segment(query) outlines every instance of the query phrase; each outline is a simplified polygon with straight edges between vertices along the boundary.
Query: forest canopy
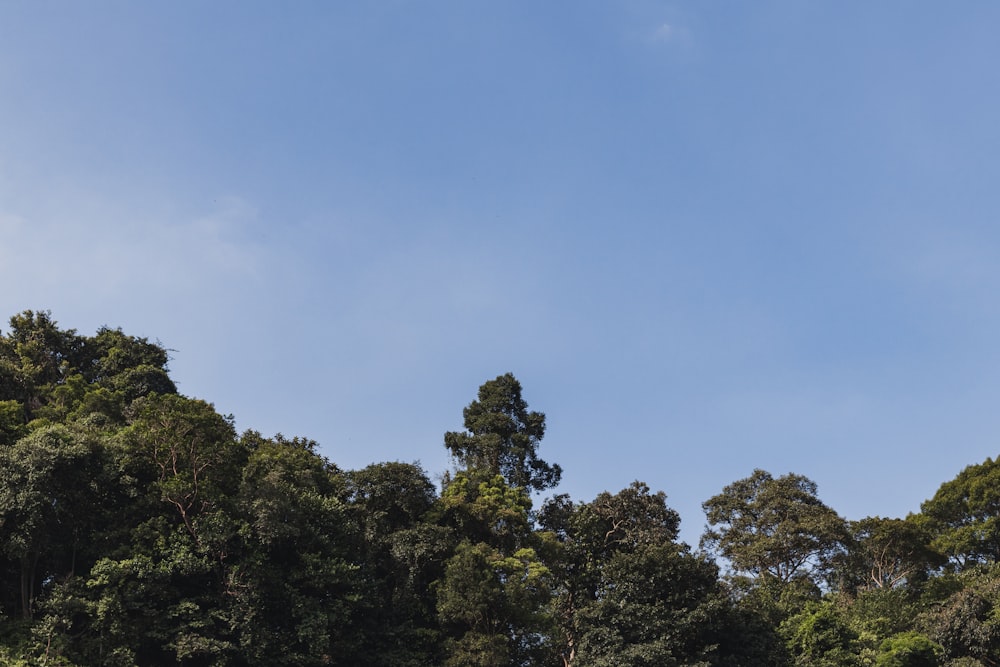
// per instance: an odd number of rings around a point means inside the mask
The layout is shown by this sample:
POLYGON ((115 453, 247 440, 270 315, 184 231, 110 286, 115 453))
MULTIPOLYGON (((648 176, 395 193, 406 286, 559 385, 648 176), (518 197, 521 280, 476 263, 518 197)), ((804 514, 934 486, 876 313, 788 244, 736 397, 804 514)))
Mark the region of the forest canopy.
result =
POLYGON ((237 431, 232 417, 218 414, 211 402, 179 394, 162 344, 106 327, 89 337, 59 326, 48 312, 25 311, 12 317, 0 342, 0 662, 11 665, 204 666, 342 665, 354 667, 491 666, 619 667, 894 666, 992 667, 1000 664, 1000 465, 992 459, 971 465, 908 517, 847 520, 821 501, 816 484, 802 475, 754 470, 704 502, 708 526, 697 549, 678 541, 680 519, 663 493, 640 481, 585 501, 557 493, 536 504, 532 498, 559 485, 562 469, 542 458, 546 414, 530 409, 519 381, 510 373, 485 381, 462 413, 463 430, 441 431, 454 465, 437 486, 416 462, 375 462, 360 470, 344 470, 322 456, 311 439, 237 431))

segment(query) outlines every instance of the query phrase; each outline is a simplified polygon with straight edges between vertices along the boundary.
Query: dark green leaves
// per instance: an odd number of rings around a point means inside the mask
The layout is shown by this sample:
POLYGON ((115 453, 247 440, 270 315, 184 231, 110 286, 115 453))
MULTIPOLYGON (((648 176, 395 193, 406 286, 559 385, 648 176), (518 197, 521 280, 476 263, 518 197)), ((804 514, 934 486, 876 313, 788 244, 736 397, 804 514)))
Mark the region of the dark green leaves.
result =
POLYGON ((817 581, 832 565, 834 556, 843 550, 848 537, 846 522, 817 498, 815 482, 799 475, 790 474, 777 478, 762 470, 755 470, 751 476, 728 485, 721 493, 703 504, 711 528, 702 537, 702 546, 711 549, 728 560, 735 572, 749 574, 756 577, 773 577, 784 583, 803 576, 817 581))
POLYGON ((521 384, 509 373, 485 383, 479 389, 478 399, 464 409, 465 432, 449 432, 445 434, 445 444, 462 468, 480 470, 490 475, 502 475, 511 486, 537 491, 556 486, 561 478, 561 468, 557 465, 551 465, 537 457, 537 448, 545 433, 545 415, 530 410, 521 395, 521 384))
POLYGON ((981 464, 968 466, 956 478, 941 485, 934 497, 922 504, 921 509, 923 515, 929 519, 932 529, 936 532, 935 546, 954 561, 956 566, 961 568, 984 562, 996 561, 1000 556, 1000 460, 988 459, 981 464))

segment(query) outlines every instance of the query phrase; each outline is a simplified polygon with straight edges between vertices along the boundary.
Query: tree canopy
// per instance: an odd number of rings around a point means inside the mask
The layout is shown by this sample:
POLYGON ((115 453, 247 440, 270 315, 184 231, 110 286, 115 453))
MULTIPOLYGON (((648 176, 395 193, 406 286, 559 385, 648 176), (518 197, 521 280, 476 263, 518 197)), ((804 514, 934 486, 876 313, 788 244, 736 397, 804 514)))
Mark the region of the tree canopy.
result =
POLYGON ((817 485, 801 475, 789 474, 776 478, 759 468, 750 477, 733 482, 703 504, 711 528, 703 536, 702 545, 727 559, 735 571, 758 577, 773 577, 783 584, 798 578, 808 578, 818 583, 823 574, 831 568, 835 556, 843 550, 848 538, 846 522, 817 498, 817 485))
POLYGON ((60 328, 48 313, 27 311, 11 318, 9 332, 0 336, 0 664, 75 667, 338 665, 357 667, 489 666, 506 667, 993 667, 1000 664, 1000 568, 996 535, 1000 512, 995 459, 967 467, 909 517, 845 520, 819 499, 817 485, 805 476, 754 471, 703 503, 709 526, 697 551, 678 539, 681 518, 663 493, 640 481, 585 501, 557 493, 535 506, 534 494, 557 487, 562 469, 539 458, 546 417, 527 408, 519 381, 510 372, 485 382, 464 412, 464 430, 443 436, 456 467, 434 479, 417 462, 381 462, 347 471, 321 456, 318 444, 307 438, 235 431, 233 419, 204 400, 179 394, 162 345, 105 326, 91 337, 60 328))
POLYGON ((511 486, 540 491, 557 485, 561 477, 561 467, 556 464, 548 464, 537 456, 537 449, 545 433, 545 414, 528 410, 528 405, 522 397, 522 386, 512 374, 507 373, 483 384, 479 389, 478 397, 463 410, 465 432, 449 432, 445 434, 445 445, 460 466, 502 476, 511 486))

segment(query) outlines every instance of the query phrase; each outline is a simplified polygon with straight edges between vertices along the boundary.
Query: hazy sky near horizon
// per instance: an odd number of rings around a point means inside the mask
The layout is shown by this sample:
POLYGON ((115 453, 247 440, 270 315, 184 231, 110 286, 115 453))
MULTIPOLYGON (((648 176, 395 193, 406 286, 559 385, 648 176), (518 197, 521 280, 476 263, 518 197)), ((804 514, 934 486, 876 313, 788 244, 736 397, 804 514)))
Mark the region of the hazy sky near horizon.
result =
POLYGON ((242 428, 314 438, 325 456, 345 469, 385 460, 420 461, 433 476, 449 467, 441 435, 462 428, 462 412, 482 382, 509 371, 521 380, 528 403, 549 417, 541 457, 564 466, 563 491, 582 501, 643 479, 682 514, 684 539, 696 543, 705 522, 699 504, 754 469, 804 474, 818 483, 821 498, 847 518, 906 515, 966 465, 997 455, 1000 442, 1000 73, 999 6, 990 2, 932 3, 476 2, 283 3, 182 1, 169 3, 13 1, 0 4, 0 316, 47 309, 62 326, 90 335, 104 324, 158 340, 172 350, 171 372, 183 393, 211 401, 242 428))

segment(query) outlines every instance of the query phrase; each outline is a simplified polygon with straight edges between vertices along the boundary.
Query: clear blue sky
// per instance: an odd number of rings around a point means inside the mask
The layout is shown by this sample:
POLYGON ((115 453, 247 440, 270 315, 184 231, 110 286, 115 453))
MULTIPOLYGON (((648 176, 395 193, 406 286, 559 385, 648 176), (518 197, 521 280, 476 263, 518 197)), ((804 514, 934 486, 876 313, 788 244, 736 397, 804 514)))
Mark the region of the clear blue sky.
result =
POLYGON ((705 522, 699 504, 757 467, 814 478, 824 500, 847 518, 906 515, 963 467, 1000 453, 1000 47, 997 3, 607 2, 23 2, 0 4, 0 318, 27 308, 49 310, 60 324, 88 335, 104 324, 158 340, 173 351, 172 374, 185 394, 207 399, 246 428, 315 438, 328 458, 346 469, 384 460, 420 461, 432 475, 449 467, 441 434, 461 428, 462 410, 482 382, 510 370, 521 380, 530 407, 547 413, 549 430, 540 454, 565 468, 562 490, 580 501, 640 479, 665 492, 684 520, 683 538, 696 543, 705 522))

